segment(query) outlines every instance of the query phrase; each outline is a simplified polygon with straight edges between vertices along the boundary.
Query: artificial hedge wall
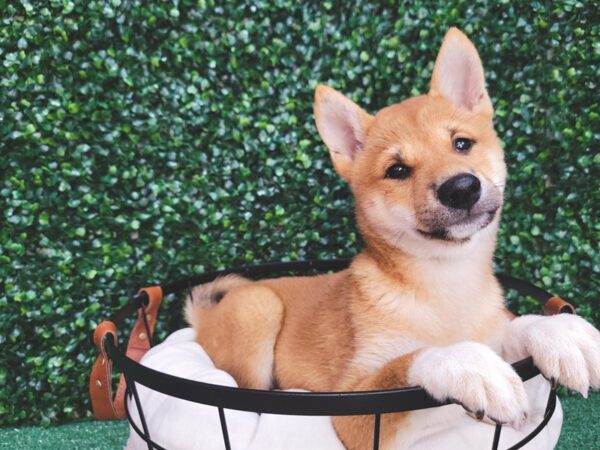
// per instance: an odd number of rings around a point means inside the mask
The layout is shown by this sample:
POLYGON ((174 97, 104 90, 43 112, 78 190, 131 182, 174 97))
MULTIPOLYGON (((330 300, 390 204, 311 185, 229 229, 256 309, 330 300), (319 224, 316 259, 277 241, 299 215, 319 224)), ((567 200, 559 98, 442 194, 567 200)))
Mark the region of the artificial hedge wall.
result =
MULTIPOLYGON (((93 328, 143 283, 181 277, 207 269, 264 261, 353 255, 360 248, 348 188, 335 176, 311 117, 313 90, 317 82, 327 82, 372 111, 426 90, 437 50, 447 28, 456 24, 471 37, 481 54, 496 112, 496 126, 504 141, 510 174, 498 252, 501 269, 541 284, 577 303, 582 314, 600 324, 598 309, 599 162, 597 142, 599 125, 597 86, 600 33, 597 5, 592 1, 519 2, 491 1, 334 2, 258 1, 213 3, 209 0, 160 2, 55 0, 40 2, 1 3, 0 54, 0 199, 2 223, 0 230, 0 425, 54 422, 88 415, 87 374, 95 354, 89 338, 93 328)), ((179 323, 179 303, 173 299, 163 308, 163 323, 179 323)), ((520 312, 534 306, 522 301, 520 312)))

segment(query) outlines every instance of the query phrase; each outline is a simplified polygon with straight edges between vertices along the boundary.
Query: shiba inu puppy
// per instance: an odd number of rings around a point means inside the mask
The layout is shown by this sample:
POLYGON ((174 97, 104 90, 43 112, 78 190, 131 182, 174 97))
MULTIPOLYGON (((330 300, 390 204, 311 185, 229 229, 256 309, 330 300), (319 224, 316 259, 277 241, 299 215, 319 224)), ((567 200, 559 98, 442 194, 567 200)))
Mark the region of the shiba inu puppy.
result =
MULTIPOLYGON (((571 314, 549 317, 533 315, 511 319, 504 306, 503 293, 493 272, 492 262, 506 178, 503 150, 492 123, 493 108, 485 86, 483 68, 477 51, 465 35, 453 27, 446 33, 434 67, 429 93, 386 107, 373 116, 330 87, 317 87, 314 108, 318 131, 328 148, 336 172, 349 183, 356 200, 356 218, 366 246, 347 269, 338 273, 309 277, 288 277, 253 282, 238 276, 229 276, 195 288, 185 307, 186 320, 196 329, 197 339, 218 366, 233 375, 240 386, 251 388, 302 388, 313 391, 359 391, 421 386, 437 400, 453 399, 477 415, 519 427, 530 408, 523 383, 509 364, 530 354, 545 377, 587 395, 588 388, 600 388, 600 332, 584 320, 571 314)), ((382 448, 406 448, 419 437, 415 421, 424 420, 434 411, 382 415, 381 438, 382 448)), ((341 441, 350 449, 372 448, 372 417, 334 417, 333 422, 341 441)), ((450 406, 450 414, 466 414, 460 406, 450 406)))

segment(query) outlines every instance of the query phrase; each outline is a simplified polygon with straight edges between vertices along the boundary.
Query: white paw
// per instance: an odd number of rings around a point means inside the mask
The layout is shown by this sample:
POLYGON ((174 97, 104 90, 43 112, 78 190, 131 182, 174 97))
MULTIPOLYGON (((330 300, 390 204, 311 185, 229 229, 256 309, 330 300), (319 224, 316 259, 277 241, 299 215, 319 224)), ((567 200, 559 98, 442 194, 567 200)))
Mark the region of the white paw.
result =
MULTIPOLYGON (((580 317, 572 314, 560 314, 553 316, 524 316, 527 326, 520 333, 519 344, 525 353, 532 356, 534 362, 544 376, 581 393, 586 398, 589 388, 600 389, 600 332, 589 323, 580 317), (537 318, 532 321, 531 317, 537 318)), ((522 319, 518 317, 515 321, 522 319)))
POLYGON ((449 346, 429 348, 420 353, 415 359, 408 373, 409 384, 422 386, 430 395, 439 401, 454 400, 481 419, 484 415, 497 422, 508 423, 517 428, 523 423, 527 416, 529 405, 522 380, 507 362, 485 345, 472 342, 463 342, 449 346))

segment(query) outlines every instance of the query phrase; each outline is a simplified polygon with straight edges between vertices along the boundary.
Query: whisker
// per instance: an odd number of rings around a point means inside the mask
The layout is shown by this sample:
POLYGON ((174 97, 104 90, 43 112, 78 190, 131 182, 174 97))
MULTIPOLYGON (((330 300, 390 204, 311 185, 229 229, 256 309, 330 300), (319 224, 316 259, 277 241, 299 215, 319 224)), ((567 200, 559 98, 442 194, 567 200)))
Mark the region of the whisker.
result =
POLYGON ((403 230, 400 230, 392 239, 394 247, 395 246, 397 246, 400 241, 404 236, 407 233, 403 230))

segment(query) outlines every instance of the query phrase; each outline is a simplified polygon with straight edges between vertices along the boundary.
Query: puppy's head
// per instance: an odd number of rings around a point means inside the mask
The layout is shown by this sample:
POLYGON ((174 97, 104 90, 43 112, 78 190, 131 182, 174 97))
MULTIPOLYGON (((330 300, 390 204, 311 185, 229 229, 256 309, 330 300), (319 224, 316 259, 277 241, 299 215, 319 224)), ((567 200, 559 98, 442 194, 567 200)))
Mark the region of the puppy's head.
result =
POLYGON ((328 148, 337 173, 350 184, 356 199, 358 223, 367 242, 400 249, 411 254, 438 256, 465 250, 481 239, 487 239, 493 247, 506 174, 502 148, 492 124, 493 108, 486 89, 482 64, 475 48, 465 35, 453 28, 446 34, 435 64, 429 93, 387 107, 372 116, 341 94, 326 86, 318 86, 315 98, 315 116, 318 130, 328 148))

